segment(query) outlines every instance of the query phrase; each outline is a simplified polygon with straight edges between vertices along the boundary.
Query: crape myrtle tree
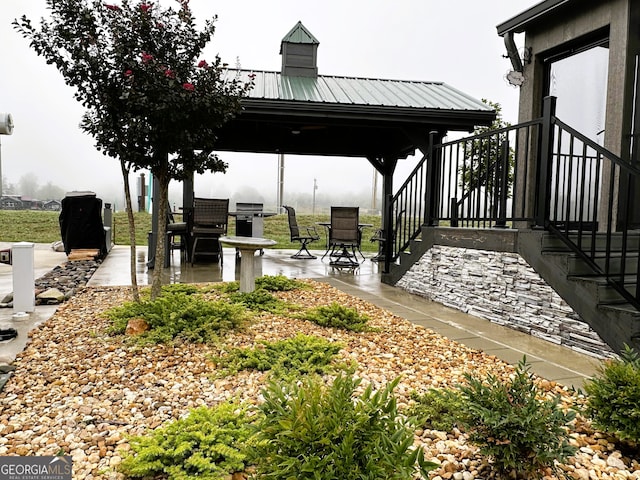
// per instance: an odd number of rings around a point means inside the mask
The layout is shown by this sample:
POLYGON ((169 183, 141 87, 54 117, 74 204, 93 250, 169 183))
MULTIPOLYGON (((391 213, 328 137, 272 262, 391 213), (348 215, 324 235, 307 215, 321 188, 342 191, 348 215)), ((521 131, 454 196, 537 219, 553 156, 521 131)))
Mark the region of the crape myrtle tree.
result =
POLYGON ((169 182, 173 179, 181 180, 206 171, 225 172, 227 165, 214 153, 217 129, 240 112, 242 99, 253 85, 251 76, 244 82, 224 65, 218 56, 208 62, 202 58, 202 52, 214 34, 216 17, 206 21, 199 31, 187 0, 177 0, 174 8, 162 8, 157 1, 122 0, 117 4, 105 3, 101 0, 45 0, 51 18, 41 19, 38 28, 25 16, 13 22, 14 27, 30 41, 30 46, 50 64, 55 65, 67 83, 75 89, 75 97, 86 109, 80 124, 82 130, 93 136, 100 151, 119 160, 123 176, 131 239, 131 278, 134 296, 138 299, 135 269, 135 231, 128 173, 142 169, 149 169, 159 185, 159 198, 153 200, 159 219, 155 254, 156 264, 152 279, 152 299, 160 295, 162 263, 165 247, 169 182))

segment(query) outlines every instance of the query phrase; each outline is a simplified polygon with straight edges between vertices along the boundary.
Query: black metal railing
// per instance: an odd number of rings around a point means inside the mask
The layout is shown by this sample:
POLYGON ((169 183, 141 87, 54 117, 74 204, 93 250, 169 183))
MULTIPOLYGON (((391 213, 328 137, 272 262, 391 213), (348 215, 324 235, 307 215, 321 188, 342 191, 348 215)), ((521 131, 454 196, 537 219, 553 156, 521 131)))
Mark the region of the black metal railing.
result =
POLYGON ((552 232, 591 267, 594 272, 605 277, 608 283, 616 289, 624 299, 640 310, 640 221, 634 208, 634 193, 640 177, 640 169, 604 148, 554 117, 550 136, 551 144, 547 146, 549 153, 541 152, 541 166, 550 173, 546 178, 546 185, 540 185, 538 218, 544 228, 552 232))
POLYGON ((549 96, 545 101, 542 117, 528 122, 444 143, 437 143, 435 133, 431 137, 429 151, 387 204, 387 218, 396 223, 390 231, 396 231, 395 237, 387 242, 385 271, 404 252, 409 250, 412 241, 420 236, 423 226, 448 226, 464 228, 518 228, 523 226, 550 230, 563 240, 566 245, 592 266, 594 272, 603 275, 626 299, 640 308, 640 274, 638 229, 640 225, 640 213, 632 208, 635 189, 639 188, 640 169, 609 151, 555 118, 555 98, 549 96))
POLYGON ((388 256, 390 263, 396 261, 400 253, 408 250, 412 241, 420 236, 423 225, 433 226, 440 225, 470 228, 508 228, 516 220, 533 221, 532 215, 527 216, 528 200, 534 187, 526 181, 530 171, 530 146, 539 142, 542 119, 444 143, 435 143, 436 134, 431 134, 429 152, 416 167, 388 204, 390 209, 386 216, 401 223, 388 256), (403 212, 396 220, 395 212, 403 212))

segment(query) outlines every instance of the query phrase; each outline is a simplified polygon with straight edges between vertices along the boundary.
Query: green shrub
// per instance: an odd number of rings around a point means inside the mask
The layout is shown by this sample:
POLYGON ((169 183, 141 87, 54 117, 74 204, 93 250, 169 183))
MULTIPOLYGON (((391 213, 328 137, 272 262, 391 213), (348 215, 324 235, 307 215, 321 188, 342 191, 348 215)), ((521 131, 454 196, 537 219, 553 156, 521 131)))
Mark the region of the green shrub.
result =
POLYGON ((290 309, 294 309, 295 306, 279 299, 269 292, 263 289, 257 289, 251 292, 234 292, 229 295, 229 299, 232 303, 242 305, 250 310, 260 312, 283 313, 290 309))
MULTIPOLYGON (((272 292, 281 291, 289 291, 299 289, 304 289, 309 288, 308 285, 303 282, 294 279, 290 279, 283 275, 277 275, 273 276, 265 275, 255 279, 255 286, 256 290, 260 289, 272 292)), ((239 292, 239 281, 231 281, 229 282, 222 282, 214 284, 214 288, 222 293, 230 293, 239 292)))
POLYGON ((189 295, 200 293, 200 289, 196 285, 179 283, 177 284, 172 284, 162 285, 161 290, 162 294, 172 294, 183 293, 189 295))
POLYGON ((571 411, 565 413, 559 405, 560 400, 559 395, 552 400, 543 398, 543 394, 534 382, 525 358, 519 362, 514 375, 509 382, 503 383, 497 376, 488 375, 485 381, 470 374, 465 375, 468 384, 459 387, 463 395, 467 410, 465 428, 472 442, 477 444, 483 454, 493 459, 493 466, 501 474, 515 474, 516 478, 540 478, 547 467, 554 468, 554 461, 562 462, 575 453, 575 448, 569 444, 569 434, 565 426, 575 418, 575 412, 571 411))
POLYGON ((273 276, 265 275, 255 279, 255 283, 256 289, 260 288, 269 291, 289 291, 304 288, 308 288, 307 284, 297 280, 289 278, 283 275, 277 275, 273 276))
POLYGON ((332 302, 329 306, 320 306, 309 310, 303 316, 304 319, 315 323, 321 326, 343 329, 357 332, 361 332, 369 330, 367 323, 370 320, 368 316, 359 314, 356 309, 341 305, 336 302, 332 302))
POLYGON ((240 287, 239 281, 230 281, 228 282, 218 282, 213 285, 212 288, 217 291, 228 294, 240 291, 239 290, 239 285, 240 287))
POLYGON ((587 394, 586 412, 593 420, 595 426, 616 436, 621 440, 640 443, 640 355, 626 345, 620 359, 607 361, 594 378, 586 382, 584 387, 587 394))
POLYGON ((257 431, 253 454, 260 479, 270 480, 293 479, 299 480, 392 479, 412 479, 418 464, 423 475, 437 465, 424 461, 423 449, 413 449, 413 432, 411 423, 399 415, 393 391, 398 382, 398 378, 376 394, 369 385, 358 398, 354 393, 360 382, 348 375, 339 375, 328 388, 317 376, 307 377, 299 384, 270 384, 263 392, 265 402, 258 407, 263 414, 256 425, 257 431))
POLYGON ((136 337, 140 342, 165 343, 176 340, 194 343, 208 343, 217 339, 220 333, 240 326, 247 318, 246 309, 239 305, 234 305, 224 301, 208 302, 198 296, 181 293, 175 294, 165 294, 153 301, 133 302, 128 302, 121 306, 110 309, 105 314, 112 322, 110 333, 120 334, 124 333, 128 321, 132 318, 144 318, 149 324, 152 329, 136 337))
POLYGON ((299 334, 294 338, 273 342, 262 341, 258 348, 237 348, 230 351, 227 355, 216 357, 212 359, 220 369, 218 376, 232 375, 242 370, 252 369, 260 371, 271 371, 274 377, 294 379, 306 374, 326 374, 330 369, 330 364, 344 345, 326 340, 322 338, 299 334))
POLYGON ((464 421, 465 406, 461 391, 452 389, 440 389, 432 388, 422 395, 413 392, 410 397, 415 402, 408 410, 408 415, 416 418, 417 425, 428 429, 437 430, 448 432, 452 431, 454 427, 460 426, 464 421))
POLYGON ((119 470, 130 478, 149 478, 160 475, 171 480, 180 480, 188 478, 199 478, 213 480, 227 479, 232 473, 244 471, 247 465, 247 445, 252 434, 247 408, 229 401, 214 408, 200 407, 191 411, 188 416, 152 431, 149 435, 133 437, 129 440, 131 448, 119 466, 119 470))

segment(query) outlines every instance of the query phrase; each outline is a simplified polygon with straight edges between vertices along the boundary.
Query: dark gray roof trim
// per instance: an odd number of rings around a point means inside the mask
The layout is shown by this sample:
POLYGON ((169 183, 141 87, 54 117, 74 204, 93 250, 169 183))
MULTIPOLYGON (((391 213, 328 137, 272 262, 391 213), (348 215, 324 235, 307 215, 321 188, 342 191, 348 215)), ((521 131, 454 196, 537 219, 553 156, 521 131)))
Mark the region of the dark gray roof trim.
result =
POLYGON ((553 10, 572 1, 570 0, 546 0, 513 17, 497 26, 498 35, 503 36, 509 33, 522 33, 528 24, 548 14, 553 10))

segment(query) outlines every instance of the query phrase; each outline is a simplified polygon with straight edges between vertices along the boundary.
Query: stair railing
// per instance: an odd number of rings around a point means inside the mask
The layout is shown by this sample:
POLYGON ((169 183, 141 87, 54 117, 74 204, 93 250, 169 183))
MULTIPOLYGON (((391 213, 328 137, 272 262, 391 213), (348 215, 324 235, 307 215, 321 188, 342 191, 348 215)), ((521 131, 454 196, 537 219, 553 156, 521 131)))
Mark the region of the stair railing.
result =
POLYGON ((605 277, 608 283, 618 291, 624 299, 640 310, 640 259, 639 252, 640 216, 634 207, 636 203, 634 193, 639 185, 640 168, 616 155, 555 117, 555 98, 550 97, 545 107, 544 117, 549 126, 547 138, 543 139, 540 158, 541 178, 545 178, 546 182, 540 182, 536 196, 538 200, 535 225, 551 231, 584 261, 589 264, 594 273, 605 277))
POLYGON ((640 207, 636 208, 634 192, 640 188, 640 169, 555 118, 555 97, 546 97, 542 118, 473 136, 442 143, 437 142, 437 134, 431 134, 429 150, 388 204, 388 218, 394 219, 392 212, 402 212, 401 218, 394 218, 401 224, 394 237, 386 243, 385 270, 421 235, 423 226, 448 226, 470 228, 542 228, 554 232, 580 257, 619 291, 624 298, 640 308, 640 242, 634 234, 640 232, 640 207), (604 243, 604 249, 595 247, 599 242, 604 243), (620 257, 612 262, 614 252, 620 257))
POLYGON ((511 228, 516 221, 532 222, 534 217, 526 214, 535 188, 527 180, 531 167, 529 146, 539 143, 541 118, 533 121, 443 143, 437 143, 437 133, 431 133, 428 151, 390 201, 387 218, 394 218, 391 212, 403 212, 399 230, 394 241, 389 243, 385 268, 387 272, 391 263, 397 261, 399 255, 409 250, 412 241, 420 236, 423 226, 446 226, 470 228, 511 228))

